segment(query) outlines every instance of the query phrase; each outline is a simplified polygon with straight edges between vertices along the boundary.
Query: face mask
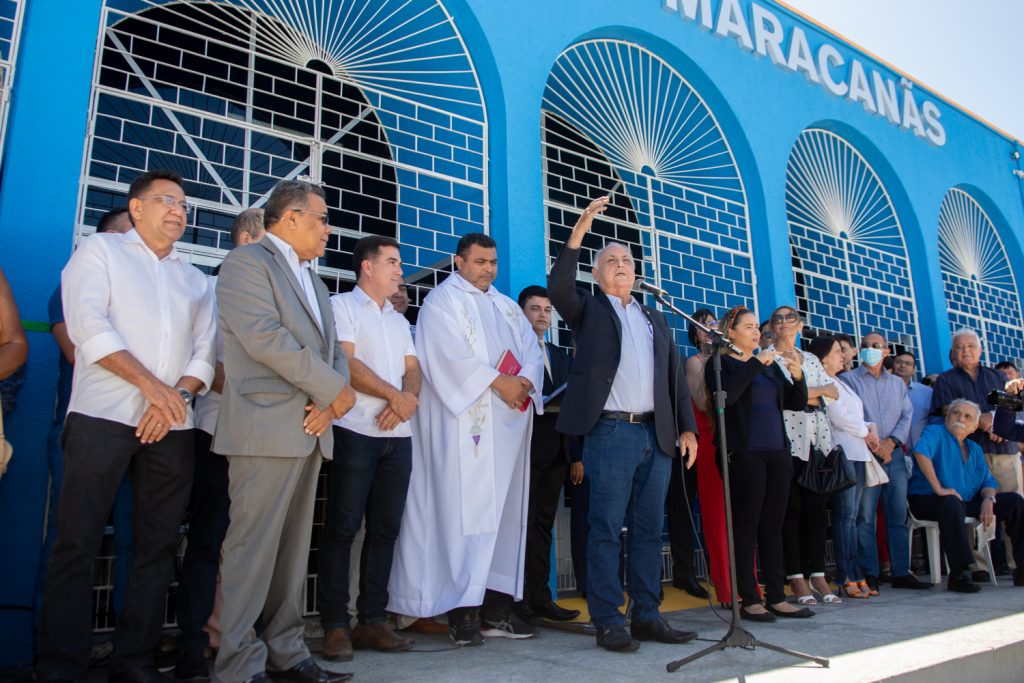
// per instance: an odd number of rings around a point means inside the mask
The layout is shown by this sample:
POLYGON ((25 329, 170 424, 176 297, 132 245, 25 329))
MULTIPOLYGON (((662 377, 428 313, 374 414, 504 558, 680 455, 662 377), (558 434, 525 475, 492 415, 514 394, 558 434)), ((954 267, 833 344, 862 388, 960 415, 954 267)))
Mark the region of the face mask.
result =
POLYGON ((867 348, 860 349, 860 358, 862 362, 869 366, 873 367, 879 364, 882 360, 883 356, 883 352, 881 349, 867 348))

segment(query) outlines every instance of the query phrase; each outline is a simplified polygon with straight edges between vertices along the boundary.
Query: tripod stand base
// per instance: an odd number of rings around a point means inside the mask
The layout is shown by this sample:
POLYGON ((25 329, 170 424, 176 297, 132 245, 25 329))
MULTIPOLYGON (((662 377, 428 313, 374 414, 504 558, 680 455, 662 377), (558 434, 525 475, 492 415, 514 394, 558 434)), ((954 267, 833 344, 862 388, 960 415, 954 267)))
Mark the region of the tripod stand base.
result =
POLYGON ((828 659, 802 653, 757 640, 752 634, 741 627, 736 625, 731 625, 725 636, 718 642, 704 649, 685 658, 671 662, 666 666, 667 672, 674 672, 683 666, 706 655, 732 647, 752 648, 759 647, 814 662, 825 668, 830 667, 828 659))

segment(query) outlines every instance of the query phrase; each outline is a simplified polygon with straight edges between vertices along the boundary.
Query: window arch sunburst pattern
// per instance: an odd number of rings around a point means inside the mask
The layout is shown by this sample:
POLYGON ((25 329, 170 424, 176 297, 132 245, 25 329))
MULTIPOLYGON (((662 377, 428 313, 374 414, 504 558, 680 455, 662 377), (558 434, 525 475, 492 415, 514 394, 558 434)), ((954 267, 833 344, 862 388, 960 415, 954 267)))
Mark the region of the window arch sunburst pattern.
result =
POLYGON ((225 228, 242 208, 261 205, 275 181, 305 175, 325 186, 334 232, 318 271, 336 289, 345 289, 353 279, 350 260, 352 244, 364 234, 386 234, 399 238, 415 302, 450 269, 450 254, 462 233, 487 230, 486 153, 487 136, 484 104, 473 64, 452 19, 439 0, 210 0, 206 1, 106 0, 93 92, 93 113, 84 166, 79 232, 86 233, 102 211, 122 203, 129 180, 145 169, 168 166, 182 174, 199 209, 179 248, 200 266, 216 264, 229 244, 225 228))
POLYGON ((707 103, 677 70, 656 54, 632 42, 598 38, 573 45, 558 56, 544 92, 542 129, 549 263, 558 252, 580 212, 592 198, 616 189, 612 206, 585 241, 581 262, 581 280, 588 281, 592 253, 609 239, 626 243, 643 265, 639 274, 665 288, 683 310, 709 305, 719 313, 736 304, 754 306, 754 286, 746 194, 728 139, 707 103))
POLYGON ((880 178, 858 150, 843 138, 830 131, 816 128, 805 130, 796 141, 788 160, 786 182, 786 206, 798 306, 806 315, 813 331, 862 335, 871 330, 881 330, 899 347, 919 351, 919 333, 909 260, 898 215, 880 178))
POLYGON ((940 207, 938 238, 940 266, 951 331, 966 327, 977 330, 985 342, 985 361, 992 363, 1004 360, 1017 360, 1024 356, 1024 336, 1023 319, 1014 274, 1002 242, 990 217, 974 197, 962 188, 951 188, 945 196, 940 207))

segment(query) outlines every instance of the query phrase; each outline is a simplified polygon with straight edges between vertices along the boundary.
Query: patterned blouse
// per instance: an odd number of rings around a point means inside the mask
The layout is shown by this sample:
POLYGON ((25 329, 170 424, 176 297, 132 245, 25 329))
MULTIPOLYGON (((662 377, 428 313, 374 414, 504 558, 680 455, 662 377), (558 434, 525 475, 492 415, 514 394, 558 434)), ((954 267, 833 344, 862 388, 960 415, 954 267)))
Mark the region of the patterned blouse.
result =
MULTIPOLYGON (((783 410, 785 428, 790 444, 791 455, 804 461, 808 461, 811 444, 816 445, 824 454, 830 452, 833 447, 833 437, 827 413, 809 406, 814 412, 783 410)), ((816 356, 808 351, 801 351, 803 359, 801 365, 805 381, 809 390, 822 387, 834 383, 827 374, 816 356)), ((787 367, 780 363, 780 367, 787 380, 792 381, 792 377, 787 367)), ((821 396, 818 401, 826 403, 834 399, 821 396)), ((773 344, 765 350, 776 351, 773 344)))

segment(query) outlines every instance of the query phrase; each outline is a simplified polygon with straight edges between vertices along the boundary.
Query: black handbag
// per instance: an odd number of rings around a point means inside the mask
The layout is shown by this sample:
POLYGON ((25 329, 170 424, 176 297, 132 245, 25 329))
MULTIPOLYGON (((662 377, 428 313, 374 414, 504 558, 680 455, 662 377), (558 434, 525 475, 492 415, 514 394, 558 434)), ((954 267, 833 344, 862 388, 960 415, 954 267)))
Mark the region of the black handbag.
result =
POLYGON ((810 449, 809 459, 798 476, 797 483, 810 491, 820 494, 830 494, 842 491, 856 484, 856 475, 853 465, 847 458, 842 445, 837 445, 827 454, 823 453, 820 449, 812 445, 810 449))

